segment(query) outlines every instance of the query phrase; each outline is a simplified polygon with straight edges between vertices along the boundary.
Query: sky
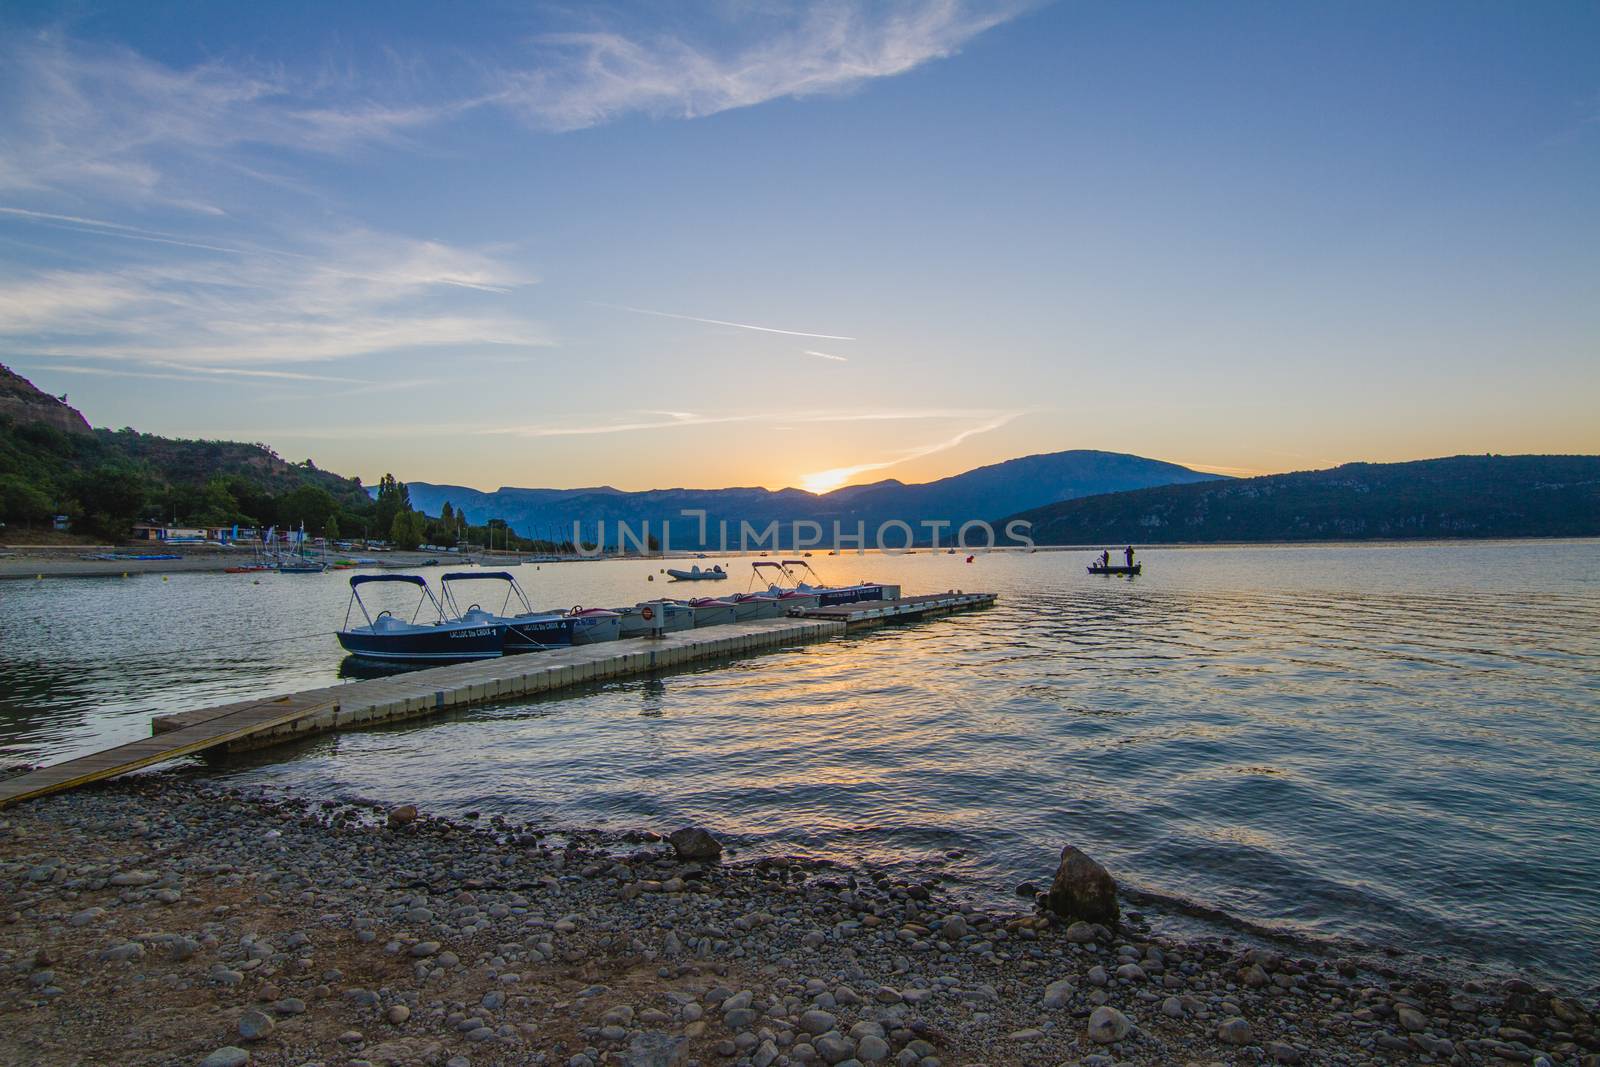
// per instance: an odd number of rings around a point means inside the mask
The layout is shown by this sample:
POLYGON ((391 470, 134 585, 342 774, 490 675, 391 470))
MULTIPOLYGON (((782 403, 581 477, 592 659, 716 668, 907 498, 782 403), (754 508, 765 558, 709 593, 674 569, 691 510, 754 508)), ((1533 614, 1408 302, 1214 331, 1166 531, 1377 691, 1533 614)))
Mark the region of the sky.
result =
POLYGON ((1089 3, 938 0, 573 5, 528 3, 23 3, 0 8, 0 359, 103 424, 176 436, 245 439, 341 473, 478 486, 827 487, 888 478, 924 481, 1015 456, 1079 447, 1128 452, 1237 475, 1468 453, 1600 453, 1600 7, 1592 3, 1089 3))

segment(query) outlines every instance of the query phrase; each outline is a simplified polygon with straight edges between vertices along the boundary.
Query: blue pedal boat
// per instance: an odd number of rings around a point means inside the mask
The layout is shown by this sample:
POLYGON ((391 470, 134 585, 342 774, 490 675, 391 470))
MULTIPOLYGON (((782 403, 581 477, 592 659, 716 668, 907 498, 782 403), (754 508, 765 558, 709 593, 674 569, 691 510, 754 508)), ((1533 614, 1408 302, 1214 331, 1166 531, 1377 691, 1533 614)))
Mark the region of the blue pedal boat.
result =
POLYGON ((573 644, 576 620, 561 613, 536 611, 514 576, 504 571, 448 572, 439 578, 443 605, 460 622, 506 626, 504 649, 507 653, 526 652, 573 644), (472 602, 464 611, 460 609, 452 583, 487 581, 504 583, 505 592, 497 611, 489 611, 472 602))
POLYGON ((350 654, 366 659, 386 661, 450 662, 495 658, 503 653, 507 628, 505 624, 452 619, 424 580, 417 575, 354 575, 350 578, 351 594, 343 626, 337 635, 340 644, 350 654), (394 583, 414 585, 423 592, 409 621, 384 610, 373 616, 360 596, 360 587, 374 583, 394 583), (436 622, 427 623, 416 621, 425 603, 431 604, 437 616, 436 622), (350 626, 351 610, 358 606, 366 625, 350 626))

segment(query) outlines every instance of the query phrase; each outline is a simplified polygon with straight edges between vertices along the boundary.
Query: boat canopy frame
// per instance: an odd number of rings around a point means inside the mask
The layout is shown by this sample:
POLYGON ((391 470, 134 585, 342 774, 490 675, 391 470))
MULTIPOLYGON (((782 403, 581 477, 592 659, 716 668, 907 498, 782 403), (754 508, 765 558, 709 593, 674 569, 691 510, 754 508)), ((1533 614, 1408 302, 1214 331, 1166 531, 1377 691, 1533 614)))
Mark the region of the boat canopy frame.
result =
POLYGON ((774 568, 782 578, 788 582, 789 588, 802 592, 829 589, 821 577, 809 563, 802 559, 756 561, 752 562, 753 574, 751 585, 755 584, 755 577, 761 574, 761 568, 774 568), (796 572, 790 568, 803 568, 809 577, 817 583, 813 587, 804 580, 806 576, 796 572))
MULTIPOLYGON (((441 623, 446 620, 445 608, 422 577, 414 575, 383 575, 355 575, 350 577, 351 596, 341 630, 348 632, 352 608, 359 607, 369 629, 376 632, 375 620, 369 611, 360 594, 360 586, 375 583, 397 583, 414 585, 420 588, 422 592, 408 622, 412 625, 419 625, 417 619, 421 613, 424 603, 431 603, 438 615, 441 623)), ((385 610, 379 612, 378 618, 391 613, 385 610)))
MULTIPOLYGON (((514 576, 507 571, 469 571, 447 573, 440 576, 440 590, 443 603, 458 619, 466 615, 461 609, 450 586, 451 581, 502 581, 506 583, 506 592, 500 610, 492 613, 501 618, 515 617, 506 611, 514 596, 525 610, 519 614, 530 615, 539 614, 514 576)), ((473 604, 468 610, 479 605, 473 604)))

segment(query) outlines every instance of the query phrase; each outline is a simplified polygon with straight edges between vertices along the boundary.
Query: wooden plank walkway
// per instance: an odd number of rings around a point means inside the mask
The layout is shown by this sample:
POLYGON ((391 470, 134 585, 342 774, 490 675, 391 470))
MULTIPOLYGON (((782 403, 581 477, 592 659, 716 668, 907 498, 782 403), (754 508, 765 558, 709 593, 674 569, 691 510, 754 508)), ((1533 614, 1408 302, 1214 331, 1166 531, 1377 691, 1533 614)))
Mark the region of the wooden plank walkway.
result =
POLYGON ((296 694, 245 704, 215 723, 204 723, 136 741, 0 781, 0 808, 18 802, 101 780, 208 749, 271 727, 288 723, 332 706, 327 700, 314 699, 321 694, 296 694))
POLYGON ((998 600, 995 593, 949 593, 914 596, 881 601, 865 601, 807 609, 799 613, 800 617, 845 622, 850 629, 881 625, 893 621, 911 621, 991 606, 998 600))
POLYGON ((480 703, 524 697, 594 681, 671 669, 703 661, 799 644, 841 634, 851 627, 946 613, 993 603, 993 594, 944 594, 812 610, 805 615, 683 630, 657 638, 636 638, 449 665, 314 689, 268 699, 240 701, 154 718, 152 737, 0 780, 0 808, 222 746, 231 751, 266 746, 314 733, 414 718, 480 703))
POLYGON ((658 639, 631 639, 451 665, 315 689, 263 700, 242 701, 154 718, 152 737, 0 780, 0 808, 225 745, 230 750, 260 747, 318 732, 413 718, 467 705, 540 693, 598 680, 684 666, 697 661, 742 654, 819 639, 845 632, 842 622, 781 618, 681 631, 658 639))

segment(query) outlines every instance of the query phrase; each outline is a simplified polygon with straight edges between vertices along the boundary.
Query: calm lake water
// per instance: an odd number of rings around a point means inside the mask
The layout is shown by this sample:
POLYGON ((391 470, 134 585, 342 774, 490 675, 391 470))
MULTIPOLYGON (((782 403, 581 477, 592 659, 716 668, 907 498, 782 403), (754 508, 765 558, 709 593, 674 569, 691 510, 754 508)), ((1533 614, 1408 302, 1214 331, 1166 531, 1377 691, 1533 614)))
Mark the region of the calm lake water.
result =
MULTIPOLYGON (((317 796, 417 802, 430 810, 625 829, 705 822, 750 854, 776 850, 858 858, 949 878, 977 894, 1006 893, 1019 879, 1047 880, 1062 843, 1080 844, 1173 923, 1184 901, 1297 934, 1594 984, 1600 973, 1600 541, 1149 550, 1139 580, 1089 578, 1080 554, 815 558, 827 579, 895 579, 910 593, 959 588, 999 591, 1001 605, 987 612, 859 635, 684 673, 614 683, 400 727, 322 737, 195 772, 317 796)), ((336 679, 342 656, 329 633, 344 615, 345 576, 177 575, 0 583, 0 746, 6 763, 49 761, 147 734, 150 714, 336 679)), ((540 605, 629 603, 668 591, 647 562, 524 565, 519 574, 540 605)), ((728 587, 743 588, 747 562, 734 560, 728 587)))

